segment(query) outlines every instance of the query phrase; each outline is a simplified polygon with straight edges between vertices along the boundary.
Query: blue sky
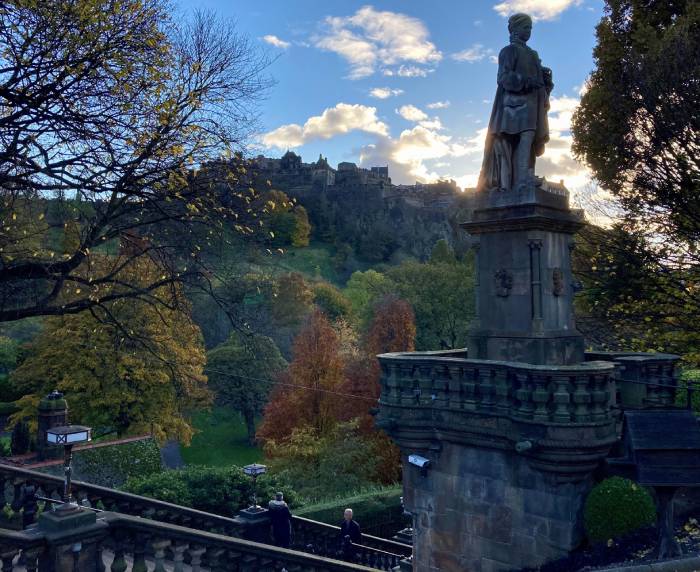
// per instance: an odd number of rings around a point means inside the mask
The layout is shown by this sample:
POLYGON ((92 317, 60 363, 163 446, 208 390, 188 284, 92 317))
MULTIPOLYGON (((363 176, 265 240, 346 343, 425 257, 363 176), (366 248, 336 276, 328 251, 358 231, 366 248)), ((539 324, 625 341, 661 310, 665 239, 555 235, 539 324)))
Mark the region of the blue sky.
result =
POLYGON ((478 173, 485 129, 495 91, 496 66, 494 62, 499 50, 508 43, 507 15, 515 11, 525 11, 536 17, 530 46, 537 50, 545 66, 552 67, 555 85, 550 114, 552 141, 538 165, 538 172, 553 180, 565 179, 570 189, 585 187, 589 174, 570 157, 570 117, 592 66, 595 26, 602 16, 603 0, 418 0, 359 2, 352 0, 262 0, 256 3, 233 0, 177 0, 183 9, 208 8, 237 22, 238 29, 277 57, 270 70, 277 83, 262 106, 262 132, 259 137, 261 153, 279 157, 288 147, 301 154, 305 161, 315 160, 321 152, 333 165, 341 161, 353 161, 364 166, 389 165, 393 182, 404 183, 447 177, 456 179, 461 186, 472 186, 478 173))

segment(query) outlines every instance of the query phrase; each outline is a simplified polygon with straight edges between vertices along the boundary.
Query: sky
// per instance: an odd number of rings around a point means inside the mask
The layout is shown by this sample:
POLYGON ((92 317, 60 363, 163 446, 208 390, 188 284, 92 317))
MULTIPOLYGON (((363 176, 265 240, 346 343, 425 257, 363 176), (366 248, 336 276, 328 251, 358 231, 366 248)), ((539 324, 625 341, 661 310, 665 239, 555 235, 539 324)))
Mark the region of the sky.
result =
POLYGON ((603 12, 603 0, 390 0, 368 3, 349 0, 261 0, 255 2, 236 0, 176 0, 184 12, 197 8, 210 9, 236 23, 237 29, 275 58, 269 70, 276 83, 261 105, 261 132, 256 139, 257 151, 271 157, 279 157, 289 148, 300 154, 305 162, 315 161, 321 153, 334 165, 347 160, 365 167, 387 165, 394 183, 430 182, 440 179, 455 179, 461 187, 473 187, 479 174, 485 131, 495 93, 498 51, 508 43, 507 16, 521 10, 535 17, 530 46, 538 52, 544 65, 553 69, 554 87, 549 115, 551 141, 537 164, 537 173, 557 182, 562 179, 573 192, 590 184, 589 172, 571 157, 570 120, 593 66, 592 50, 595 43, 595 27, 603 12))

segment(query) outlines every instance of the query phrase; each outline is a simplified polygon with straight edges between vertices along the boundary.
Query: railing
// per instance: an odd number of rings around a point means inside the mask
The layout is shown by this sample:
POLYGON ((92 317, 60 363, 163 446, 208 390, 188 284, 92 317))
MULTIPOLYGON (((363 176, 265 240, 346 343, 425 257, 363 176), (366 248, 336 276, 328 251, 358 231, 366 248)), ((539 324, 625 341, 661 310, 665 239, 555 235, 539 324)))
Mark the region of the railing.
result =
MULTIPOLYGON (((84 506, 140 517, 167 524, 177 525, 200 531, 238 537, 243 535, 240 522, 233 519, 141 496, 74 480, 72 484, 74 497, 84 506)), ((0 511, 7 503, 15 513, 22 513, 21 526, 25 528, 35 522, 38 507, 37 496, 52 499, 58 502, 64 481, 58 477, 7 465, 0 464, 0 511)), ((294 548, 326 556, 337 557, 339 549, 339 527, 300 517, 292 517, 292 524, 294 548)), ((358 556, 364 563, 382 569, 398 560, 411 554, 411 547, 393 541, 363 534, 363 546, 358 547, 358 556)))
POLYGON ((84 528, 60 535, 60 540, 54 535, 45 535, 38 526, 19 532, 0 529, 0 558, 2 562, 2 572, 25 569, 29 572, 48 570, 108 570, 112 572, 144 572, 150 569, 182 571, 186 566, 194 572, 255 571, 322 572, 335 572, 370 571, 370 567, 244 540, 117 513, 103 512, 87 534, 84 528))
POLYGON ((382 371, 381 406, 387 408, 411 408, 419 417, 422 411, 478 412, 505 416, 513 419, 549 423, 606 423, 613 419, 612 409, 615 392, 615 364, 611 362, 593 361, 571 366, 543 366, 520 363, 465 359, 457 352, 410 352, 379 355, 382 371))

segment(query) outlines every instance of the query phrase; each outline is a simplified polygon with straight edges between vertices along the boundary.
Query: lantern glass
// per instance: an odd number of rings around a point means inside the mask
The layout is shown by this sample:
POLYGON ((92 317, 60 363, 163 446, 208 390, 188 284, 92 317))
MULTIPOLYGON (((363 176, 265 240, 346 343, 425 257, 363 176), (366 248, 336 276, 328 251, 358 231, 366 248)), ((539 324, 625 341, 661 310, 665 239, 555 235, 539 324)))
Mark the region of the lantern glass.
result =
POLYGON ((46 438, 47 443, 57 445, 70 445, 79 443, 83 443, 91 441, 91 428, 77 425, 55 427, 48 430, 47 429, 46 438))
POLYGON ((267 468, 265 465, 254 463, 256 464, 247 465, 243 467, 244 473, 249 476, 258 476, 267 472, 267 468))

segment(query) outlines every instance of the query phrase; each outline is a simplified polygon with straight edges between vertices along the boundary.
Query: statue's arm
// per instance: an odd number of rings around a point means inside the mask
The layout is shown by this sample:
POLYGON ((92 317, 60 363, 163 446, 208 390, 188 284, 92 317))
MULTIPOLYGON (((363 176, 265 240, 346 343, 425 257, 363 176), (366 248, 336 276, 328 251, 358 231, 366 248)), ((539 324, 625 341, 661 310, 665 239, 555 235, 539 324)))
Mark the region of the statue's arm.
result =
POLYGON ((552 75, 552 69, 543 66, 542 69, 543 73, 544 85, 548 94, 550 94, 554 87, 552 75))
POLYGON ((526 87, 526 79, 520 74, 515 71, 517 54, 511 46, 507 46, 500 51, 498 60, 499 66, 497 82, 504 90, 512 92, 522 92, 526 87))

